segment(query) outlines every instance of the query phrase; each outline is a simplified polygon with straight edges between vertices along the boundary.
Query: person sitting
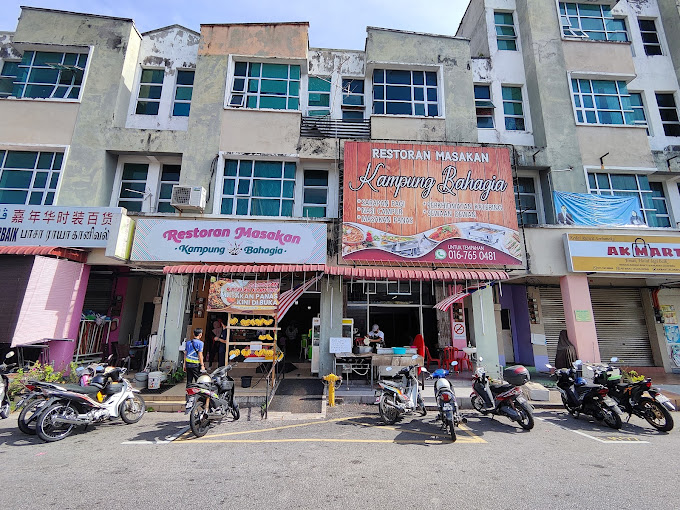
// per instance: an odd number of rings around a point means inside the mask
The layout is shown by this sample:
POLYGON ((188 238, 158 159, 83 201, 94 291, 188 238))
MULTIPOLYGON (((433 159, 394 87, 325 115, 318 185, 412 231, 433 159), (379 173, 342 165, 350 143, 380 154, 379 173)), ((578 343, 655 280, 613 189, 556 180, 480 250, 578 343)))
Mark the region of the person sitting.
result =
POLYGON ((378 324, 374 324, 371 331, 368 333, 367 338, 369 339, 369 343, 374 345, 376 347, 384 347, 385 345, 384 333, 380 330, 378 324))

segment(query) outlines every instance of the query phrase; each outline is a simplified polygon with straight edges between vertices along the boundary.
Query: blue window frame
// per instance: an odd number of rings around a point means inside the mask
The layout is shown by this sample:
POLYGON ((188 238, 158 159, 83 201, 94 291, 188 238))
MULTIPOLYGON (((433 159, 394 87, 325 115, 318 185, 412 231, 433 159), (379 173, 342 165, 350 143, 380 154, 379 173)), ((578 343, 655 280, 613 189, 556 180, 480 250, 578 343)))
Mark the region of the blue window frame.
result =
POLYGON ((373 73, 373 114, 422 116, 433 117, 439 116, 438 97, 438 80, 436 71, 421 71, 376 69, 373 73))
POLYGON ((61 172, 63 157, 62 152, 14 151, 0 151, 0 204, 45 205, 53 205, 61 172))
POLYGON ((602 41, 628 41, 628 36, 624 19, 616 18, 612 15, 610 6, 603 4, 584 4, 564 2, 560 2, 559 6, 561 23, 563 35, 567 37, 576 37, 602 41))
POLYGON ((617 125, 628 124, 632 125, 636 124, 636 113, 633 108, 630 95, 624 81, 615 81, 579 79, 571 79, 572 90, 577 122, 581 124, 617 125))

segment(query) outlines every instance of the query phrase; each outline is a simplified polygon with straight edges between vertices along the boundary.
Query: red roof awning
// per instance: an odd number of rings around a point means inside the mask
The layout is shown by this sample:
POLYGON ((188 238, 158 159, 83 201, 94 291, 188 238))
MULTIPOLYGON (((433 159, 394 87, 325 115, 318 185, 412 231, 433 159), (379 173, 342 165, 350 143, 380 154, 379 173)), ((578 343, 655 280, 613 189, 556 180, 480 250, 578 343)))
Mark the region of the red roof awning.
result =
POLYGON ((267 265, 203 265, 194 264, 190 265, 164 266, 164 274, 182 274, 201 273, 208 274, 231 273, 284 273, 325 271, 328 267, 324 264, 315 264, 287 265, 283 264, 267 265))
POLYGON ((327 274, 342 276, 346 279, 371 279, 456 281, 457 280, 480 280, 487 281, 508 279, 508 273, 498 270, 442 269, 437 269, 385 267, 328 266, 323 264, 286 265, 282 264, 274 265, 205 265, 194 264, 190 265, 164 266, 164 274, 192 274, 199 273, 208 274, 231 273, 239 274, 250 273, 282 273, 323 271, 327 274))
POLYGON ((0 246, 0 255, 17 255, 34 256, 38 255, 59 257, 78 262, 84 263, 87 259, 87 252, 81 250, 57 247, 33 246, 0 246))

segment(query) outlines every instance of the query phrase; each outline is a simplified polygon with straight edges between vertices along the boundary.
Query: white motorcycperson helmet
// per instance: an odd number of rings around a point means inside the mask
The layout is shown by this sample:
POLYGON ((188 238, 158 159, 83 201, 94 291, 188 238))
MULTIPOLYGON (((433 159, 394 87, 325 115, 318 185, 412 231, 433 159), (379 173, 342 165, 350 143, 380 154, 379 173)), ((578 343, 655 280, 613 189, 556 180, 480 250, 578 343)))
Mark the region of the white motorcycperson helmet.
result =
POLYGON ((199 384, 210 384, 211 380, 211 378, 209 375, 205 374, 200 376, 199 376, 196 382, 199 384))

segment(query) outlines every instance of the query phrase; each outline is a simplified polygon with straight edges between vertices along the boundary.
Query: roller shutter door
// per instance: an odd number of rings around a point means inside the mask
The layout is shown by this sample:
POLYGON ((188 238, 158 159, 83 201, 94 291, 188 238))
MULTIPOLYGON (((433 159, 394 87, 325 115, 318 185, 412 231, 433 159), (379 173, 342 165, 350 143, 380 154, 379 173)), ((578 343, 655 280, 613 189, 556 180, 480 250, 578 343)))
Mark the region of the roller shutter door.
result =
POLYGON ((621 359, 626 365, 637 366, 654 366, 649 337, 644 315, 640 289, 600 289, 592 288, 590 291, 594 317, 598 340, 601 359, 606 361, 615 356, 621 359))
POLYGON ((555 288, 540 288, 540 305, 541 315, 540 319, 544 327, 546 338, 548 355, 550 363, 554 364, 558 340, 560 332, 566 328, 564 312, 561 291, 559 287, 555 288))

